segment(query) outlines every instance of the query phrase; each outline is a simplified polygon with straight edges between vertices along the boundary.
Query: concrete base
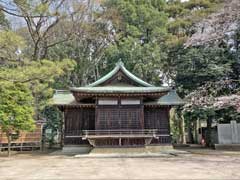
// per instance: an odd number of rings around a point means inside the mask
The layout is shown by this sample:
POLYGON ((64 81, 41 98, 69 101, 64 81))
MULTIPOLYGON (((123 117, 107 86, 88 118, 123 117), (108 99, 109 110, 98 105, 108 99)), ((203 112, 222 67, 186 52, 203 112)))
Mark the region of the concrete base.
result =
POLYGON ((114 153, 121 154, 131 154, 148 153, 158 153, 174 151, 173 146, 170 144, 166 145, 150 145, 143 147, 114 147, 116 148, 108 147, 101 147, 93 148, 91 152, 89 153, 94 154, 116 154, 114 153))
POLYGON ((218 150, 223 150, 236 151, 240 151, 240 144, 215 144, 215 149, 218 150))
POLYGON ((61 153, 63 154, 74 155, 79 155, 79 157, 106 157, 145 157, 160 156, 171 155, 184 154, 188 152, 184 151, 175 150, 171 144, 166 144, 168 145, 151 145, 143 147, 101 147, 93 148, 90 146, 79 146, 75 145, 75 146, 72 145, 64 146, 61 153))
POLYGON ((87 154, 79 154, 74 156, 74 157, 79 158, 149 158, 166 157, 164 158, 169 157, 173 157, 173 155, 172 154, 160 153, 129 153, 123 154, 119 153, 105 154, 94 154, 91 153, 87 154))
POLYGON ((67 154, 85 154, 89 153, 92 149, 92 147, 90 146, 84 145, 86 146, 82 145, 67 145, 63 147, 62 152, 62 153, 67 154))
POLYGON ((189 153, 185 151, 181 151, 173 149, 172 145, 150 145, 152 146, 128 148, 126 147, 114 148, 104 147, 106 148, 101 147, 93 148, 91 152, 88 154, 83 154, 75 155, 75 157, 84 158, 135 158, 140 157, 138 158, 153 157, 169 157, 176 156, 180 154, 189 154, 189 153))
POLYGON ((174 150, 172 145, 170 144, 166 144, 168 145, 151 145, 145 146, 146 151, 149 152, 154 153, 158 153, 163 152, 170 151, 174 150))

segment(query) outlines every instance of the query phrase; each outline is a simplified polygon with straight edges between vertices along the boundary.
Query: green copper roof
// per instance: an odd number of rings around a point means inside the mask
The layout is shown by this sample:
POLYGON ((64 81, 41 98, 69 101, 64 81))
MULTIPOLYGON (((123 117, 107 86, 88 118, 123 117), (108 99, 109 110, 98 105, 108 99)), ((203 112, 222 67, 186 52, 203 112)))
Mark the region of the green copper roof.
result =
POLYGON ((64 105, 75 104, 78 102, 76 102, 74 97, 71 92, 67 91, 56 91, 56 92, 53 97, 53 104, 58 105, 64 105))
POLYGON ((144 103, 147 105, 182 105, 186 103, 177 95, 177 94, 175 90, 172 90, 168 92, 169 93, 161 97, 155 101, 144 103))
MULTIPOLYGON (((175 90, 172 90, 168 92, 169 93, 165 95, 158 99, 154 101, 143 103, 146 105, 173 105, 171 106, 178 105, 182 105, 186 103, 177 95, 177 94, 175 90)), ((71 92, 67 91, 56 91, 56 92, 53 97, 53 104, 56 105, 79 105, 79 103, 75 101, 75 99, 71 92)), ((153 90, 152 87, 151 89, 153 90)), ((145 88, 147 88, 146 86, 145 88)))
POLYGON ((123 73, 129 78, 134 81, 138 84, 144 87, 150 87, 154 86, 144 81, 137 77, 126 69, 124 65, 120 60, 116 65, 114 69, 110 72, 98 80, 93 83, 87 86, 91 87, 95 87, 103 83, 112 77, 120 70, 122 70, 123 73))
POLYGON ((70 88, 70 90, 75 92, 92 93, 152 93, 165 92, 170 90, 170 88, 168 87, 124 87, 108 86, 105 86, 101 87, 84 87, 74 88, 70 88))
MULTIPOLYGON (((76 101, 74 96, 83 96, 80 94, 90 94, 94 99, 95 94, 96 96, 104 94, 104 96, 108 94, 124 94, 129 94, 133 95, 136 94, 155 93, 159 93, 164 92, 165 95, 160 98, 150 102, 144 103, 147 105, 180 105, 184 104, 183 100, 178 96, 176 92, 169 87, 156 87, 152 85, 145 82, 134 75, 125 68, 122 62, 118 62, 113 70, 109 73, 97 81, 85 87, 74 87, 70 88, 70 92, 68 91, 56 91, 53 98, 53 104, 58 105, 82 105, 84 104, 76 101), (114 76, 118 73, 119 69, 126 76, 137 84, 137 86, 132 86, 129 84, 111 84, 103 86, 99 86, 114 76)), ((160 93, 158 97, 162 95, 160 93)))

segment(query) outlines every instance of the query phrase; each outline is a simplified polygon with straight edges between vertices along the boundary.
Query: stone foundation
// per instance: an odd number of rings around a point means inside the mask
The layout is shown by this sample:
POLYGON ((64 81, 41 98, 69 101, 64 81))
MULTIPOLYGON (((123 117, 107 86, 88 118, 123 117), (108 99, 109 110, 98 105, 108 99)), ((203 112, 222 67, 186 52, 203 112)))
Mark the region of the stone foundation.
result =
POLYGON ((172 145, 170 144, 168 145, 150 145, 143 147, 101 147, 93 148, 91 152, 89 153, 94 154, 113 154, 117 153, 122 154, 129 154, 150 153, 159 153, 163 152, 172 151, 174 150, 172 145))
POLYGON ((174 150, 172 145, 171 144, 168 144, 164 145, 151 145, 145 146, 146 151, 148 152, 155 153, 159 153, 163 152, 170 151, 174 150))
POLYGON ((170 152, 174 151, 173 147, 171 144, 167 144, 165 145, 150 145, 142 147, 96 147, 94 148, 90 146, 68 145, 63 147, 62 152, 62 153, 67 154, 90 154, 88 153, 95 154, 132 154, 151 153, 159 153, 170 152))
POLYGON ((82 145, 67 145, 63 147, 62 152, 62 153, 71 154, 85 154, 89 153, 92 149, 92 147, 90 146, 84 145, 86 146, 82 145))
POLYGON ((240 151, 240 144, 215 144, 215 149, 218 150, 223 150, 236 151, 240 151))

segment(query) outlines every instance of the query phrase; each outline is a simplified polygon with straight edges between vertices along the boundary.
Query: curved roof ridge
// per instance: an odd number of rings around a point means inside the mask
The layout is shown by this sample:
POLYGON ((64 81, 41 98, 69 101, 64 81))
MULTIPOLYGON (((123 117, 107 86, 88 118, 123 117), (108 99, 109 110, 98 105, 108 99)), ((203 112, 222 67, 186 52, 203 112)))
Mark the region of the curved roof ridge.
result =
POLYGON ((94 87, 99 85, 103 83, 109 79, 113 76, 121 69, 126 76, 138 84, 139 84, 144 87, 152 87, 154 86, 144 81, 133 74, 125 68, 124 64, 121 60, 117 62, 115 68, 107 74, 93 83, 89 84, 88 87, 94 87))

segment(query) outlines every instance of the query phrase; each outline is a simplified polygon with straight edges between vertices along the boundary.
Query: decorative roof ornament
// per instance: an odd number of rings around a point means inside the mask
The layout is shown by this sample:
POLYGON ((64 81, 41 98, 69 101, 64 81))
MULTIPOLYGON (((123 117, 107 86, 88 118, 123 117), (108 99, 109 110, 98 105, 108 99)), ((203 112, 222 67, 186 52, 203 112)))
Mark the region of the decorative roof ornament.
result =
POLYGON ((116 66, 124 66, 124 64, 121 59, 121 58, 117 61, 116 66))

